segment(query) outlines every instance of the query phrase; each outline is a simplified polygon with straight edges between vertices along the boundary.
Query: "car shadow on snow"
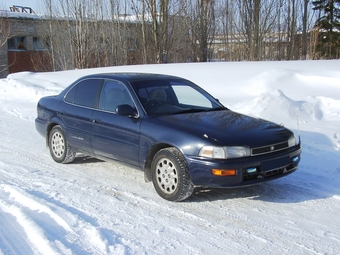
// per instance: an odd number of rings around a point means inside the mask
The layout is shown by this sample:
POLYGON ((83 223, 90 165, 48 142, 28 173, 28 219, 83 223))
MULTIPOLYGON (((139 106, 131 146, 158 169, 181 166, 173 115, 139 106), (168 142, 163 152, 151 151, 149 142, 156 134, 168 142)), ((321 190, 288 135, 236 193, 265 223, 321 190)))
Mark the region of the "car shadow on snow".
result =
POLYGON ((69 164, 84 164, 97 163, 101 163, 106 161, 104 161, 90 156, 82 155, 84 154, 81 154, 77 155, 75 159, 69 164))
POLYGON ((282 179, 260 184, 246 187, 223 189, 201 189, 197 188, 187 202, 197 202, 212 201, 223 200, 240 199, 259 200, 267 202, 280 203, 297 203, 306 201, 311 200, 322 199, 332 196, 329 193, 319 192, 308 187, 300 186, 296 183, 291 183, 287 180, 282 179))

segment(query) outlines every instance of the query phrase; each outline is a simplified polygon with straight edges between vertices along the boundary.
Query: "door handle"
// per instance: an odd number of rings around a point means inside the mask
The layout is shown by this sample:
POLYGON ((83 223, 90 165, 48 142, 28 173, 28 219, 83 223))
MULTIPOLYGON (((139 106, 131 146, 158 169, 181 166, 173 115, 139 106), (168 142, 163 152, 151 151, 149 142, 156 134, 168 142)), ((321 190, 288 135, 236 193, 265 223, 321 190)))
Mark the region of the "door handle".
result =
POLYGON ((67 113, 63 111, 61 112, 56 113, 60 116, 65 116, 66 114, 67 113))
POLYGON ((98 124, 102 123, 103 122, 99 119, 92 119, 92 122, 98 124))

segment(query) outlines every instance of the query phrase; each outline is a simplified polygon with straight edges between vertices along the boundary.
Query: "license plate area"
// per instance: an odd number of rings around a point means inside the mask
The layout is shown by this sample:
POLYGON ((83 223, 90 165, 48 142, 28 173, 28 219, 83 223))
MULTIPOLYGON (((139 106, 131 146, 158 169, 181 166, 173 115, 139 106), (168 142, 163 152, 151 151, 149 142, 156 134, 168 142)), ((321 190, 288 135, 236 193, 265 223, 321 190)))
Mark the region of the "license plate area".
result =
POLYGON ((277 158, 265 161, 262 162, 261 167, 261 171, 264 172, 284 167, 290 164, 290 157, 288 156, 285 157, 277 158))

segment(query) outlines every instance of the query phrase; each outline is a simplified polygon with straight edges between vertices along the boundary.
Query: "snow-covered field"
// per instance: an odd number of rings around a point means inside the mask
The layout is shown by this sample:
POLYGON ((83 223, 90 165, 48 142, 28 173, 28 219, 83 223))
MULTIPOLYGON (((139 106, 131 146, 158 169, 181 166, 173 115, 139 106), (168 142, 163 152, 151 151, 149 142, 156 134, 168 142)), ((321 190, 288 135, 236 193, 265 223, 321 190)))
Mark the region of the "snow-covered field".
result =
POLYGON ((0 80, 0 254, 196 254, 340 254, 340 61, 294 61, 288 62, 262 62, 206 63, 131 66, 46 73, 17 73, 0 80), (299 125, 303 149, 302 160, 298 171, 284 178, 261 185, 238 189, 200 191, 184 202, 174 203, 161 199, 155 192, 151 183, 145 183, 142 171, 120 163, 104 162, 91 158, 80 158, 71 164, 61 165, 54 162, 45 146, 45 140, 35 131, 36 103, 43 96, 56 94, 78 77, 95 72, 118 72, 122 71, 166 73, 190 79, 220 99, 222 103, 233 110, 281 123, 297 132, 299 125))

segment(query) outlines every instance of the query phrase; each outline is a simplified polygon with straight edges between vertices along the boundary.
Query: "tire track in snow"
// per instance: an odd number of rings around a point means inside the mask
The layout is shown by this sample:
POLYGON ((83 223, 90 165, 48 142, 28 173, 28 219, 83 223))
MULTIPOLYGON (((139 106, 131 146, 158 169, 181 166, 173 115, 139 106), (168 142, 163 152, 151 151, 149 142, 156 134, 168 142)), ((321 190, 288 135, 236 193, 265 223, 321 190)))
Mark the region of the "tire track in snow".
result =
MULTIPOLYGON (((21 237, 22 241, 21 247, 16 247, 17 243, 9 245, 9 249, 18 249, 22 251, 18 254, 26 254, 25 248, 32 247, 33 253, 40 254, 57 254, 78 253, 88 252, 92 254, 109 254, 113 251, 125 251, 123 246, 117 245, 116 247, 110 246, 98 227, 89 223, 89 220, 85 221, 77 215, 49 201, 44 200, 40 197, 33 196, 25 191, 13 186, 7 185, 0 185, 0 209, 8 215, 15 218, 17 223, 17 227, 23 229, 24 237, 22 233, 15 235, 21 237)), ((12 232, 8 236, 4 236, 4 240, 13 238, 12 232)))
POLYGON ((0 189, 3 193, 7 193, 9 194, 9 198, 12 202, 20 205, 20 207, 25 207, 29 210, 31 211, 35 211, 39 213, 45 213, 49 215, 55 222, 68 232, 72 232, 72 230, 70 226, 57 214, 44 204, 40 203, 32 198, 32 196, 25 192, 25 193, 19 190, 15 187, 7 185, 0 185, 0 189))
MULTIPOLYGON (((304 213, 305 206, 310 206, 310 202, 300 202, 301 206, 301 213, 290 210, 291 203, 277 203, 278 210, 273 210, 271 204, 276 201, 268 202, 254 199, 251 194, 256 187, 231 191, 239 194, 234 198, 224 194, 228 191, 214 192, 210 195, 206 195, 207 200, 195 196, 188 202, 179 203, 179 206, 166 206, 166 212, 163 216, 172 220, 174 226, 184 233, 194 233, 197 240, 204 240, 205 247, 200 247, 200 243, 196 244, 199 252, 206 248, 210 248, 210 252, 241 250, 247 250, 254 253, 262 252, 264 254, 271 254, 274 246, 278 253, 290 254, 298 251, 301 254, 316 254, 326 252, 333 254, 339 253, 339 240, 336 242, 325 239, 323 233, 319 233, 304 231, 309 229, 311 225, 316 229, 323 231, 327 229, 327 225, 319 224, 317 219, 318 215, 314 216, 315 219, 305 217, 304 213), (258 249, 259 245, 253 246, 252 243, 262 243, 261 251, 258 249), (289 221, 292 215, 296 215, 295 221, 289 221), (209 202, 209 197, 213 199, 214 203, 209 202), (214 201, 220 198, 226 201, 214 201), (195 226, 194 230, 187 226, 195 226), (241 194, 247 194, 244 199, 241 194)), ((274 184, 259 188, 258 193, 264 195, 271 190, 274 184)), ((307 190, 292 186, 293 190, 286 195, 294 197, 295 192, 307 192, 307 190)), ((333 208, 327 215, 331 216, 336 213, 333 208)), ((332 200, 327 200, 331 210, 332 200)), ((277 196, 268 194, 268 198, 277 196)), ((161 207, 166 203, 160 203, 161 207)), ((334 233, 330 233, 335 239, 334 233)))
MULTIPOLYGON (((69 166, 57 165, 51 161, 51 163, 45 163, 46 159, 44 155, 33 156, 34 152, 30 153, 26 151, 15 151, 0 148, 0 172, 3 177, 1 181, 2 185, 1 193, 6 194, 12 194, 6 199, 10 199, 11 203, 18 203, 17 210, 9 210, 17 220, 19 226, 25 227, 28 236, 37 231, 41 233, 40 239, 45 240, 44 250, 48 250, 47 245, 52 242, 51 246, 56 247, 63 252, 70 250, 78 254, 87 251, 93 254, 111 254, 112 252, 120 254, 125 253, 126 248, 118 242, 108 242, 98 225, 91 225, 97 221, 83 213, 61 203, 51 204, 51 200, 44 200, 44 197, 54 196, 48 191, 53 189, 48 185, 59 185, 52 180, 55 175, 54 171, 58 171, 58 173, 68 170, 69 166), (69 226, 63 218, 64 216, 69 221, 75 221, 69 226), (47 202, 52 208, 44 206, 47 202), (43 189, 43 193, 34 191, 43 189), (61 215, 54 213, 54 211, 58 211, 61 215), (21 187, 16 189, 14 186, 21 187), (25 208, 24 211, 19 208, 25 208)), ((106 230, 106 235, 117 236, 114 232, 106 230)), ((26 239, 26 246, 37 246, 26 239)), ((72 180, 64 179, 66 185, 72 185, 72 180)), ((55 250, 53 253, 51 249, 52 254, 59 253, 55 250)), ((43 245, 42 240, 37 243, 43 245)), ((78 172, 79 176, 85 174, 78 172)))
POLYGON ((23 237, 23 230, 22 226, 17 223, 15 219, 15 216, 10 213, 8 213, 6 209, 9 205, 5 204, 0 198, 0 254, 23 254, 24 252, 29 255, 34 253, 33 252, 30 245, 25 241, 25 237, 23 237))
MULTIPOLYGON (((227 212, 219 212, 214 204, 210 203, 203 203, 202 207, 200 202, 192 202, 170 203, 161 199, 156 197, 151 201, 146 198, 142 198, 130 192, 125 192, 124 195, 128 197, 127 201, 134 201, 132 206, 145 210, 152 209, 154 213, 151 212, 150 218, 145 219, 145 214, 141 218, 149 224, 148 228, 152 229, 157 225, 162 224, 162 220, 167 219, 171 222, 170 226, 155 230, 160 239, 167 240, 168 235, 172 237, 172 244, 183 248, 187 254, 223 254, 227 252, 232 252, 236 250, 241 250, 246 244, 235 240, 240 240, 240 236, 245 235, 238 230, 236 232, 232 229, 225 227, 226 219, 243 222, 244 218, 237 213, 227 212), (194 240, 200 240, 193 246, 189 246, 186 242, 187 238, 194 240), (212 211, 212 218, 206 216, 211 214, 207 211, 212 211), (175 237, 186 236, 185 240, 175 237), (236 242, 229 242, 234 239, 236 242), (163 214, 159 214, 160 210, 163 214)), ((166 253, 166 248, 168 244, 164 243, 164 252, 166 253)), ((137 220, 134 218, 131 224, 137 220)), ((154 247, 155 251, 160 248, 154 247)), ((152 244, 148 247, 152 249, 152 244)))
MULTIPOLYGON (((19 251, 19 254, 25 254, 25 248, 31 247, 27 251, 32 250, 32 254, 58 254, 54 248, 53 248, 45 237, 41 228, 33 221, 26 216, 22 211, 20 207, 13 206, 13 205, 6 207, 2 201, 0 203, 0 207, 2 211, 15 217, 18 224, 23 230, 23 231, 27 237, 27 240, 24 241, 28 243, 22 247, 17 247, 17 243, 12 243, 9 249, 13 250, 16 249, 19 251)), ((4 239, 12 239, 18 237, 18 235, 13 236, 4 234, 4 239)), ((21 232, 19 237, 23 235, 21 232)))

